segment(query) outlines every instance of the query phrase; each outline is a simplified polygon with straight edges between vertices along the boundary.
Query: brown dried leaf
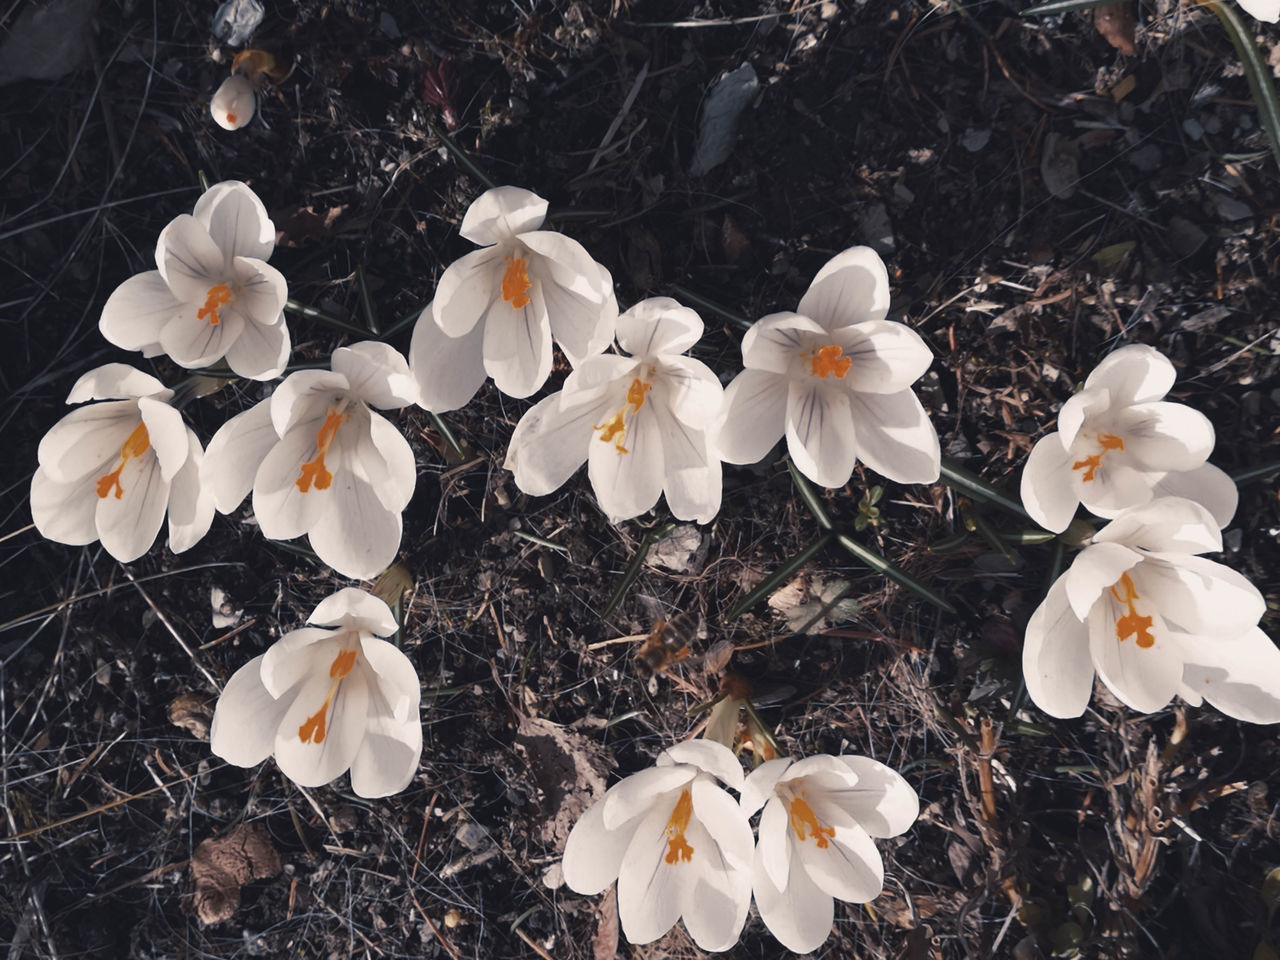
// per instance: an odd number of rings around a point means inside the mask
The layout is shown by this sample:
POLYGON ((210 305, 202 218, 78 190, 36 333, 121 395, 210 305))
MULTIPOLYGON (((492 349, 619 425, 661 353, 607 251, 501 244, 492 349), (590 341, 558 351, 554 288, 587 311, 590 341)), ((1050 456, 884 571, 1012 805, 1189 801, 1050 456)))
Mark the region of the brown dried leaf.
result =
POLYGON ((1122 0, 1118 3, 1094 8, 1094 24, 1096 29, 1112 47, 1127 55, 1135 55, 1135 23, 1132 0, 1122 0))
POLYGON ((168 716, 171 723, 187 730, 198 739, 208 740, 212 713, 207 696, 194 693, 183 693, 173 700, 168 706, 168 716))
POLYGON ((612 960, 616 957, 619 939, 619 921, 615 885, 600 900, 597 913, 598 923, 592 942, 593 960, 612 960))
POLYGON ((261 823, 240 824, 223 836, 206 839, 198 845, 191 861, 191 871, 195 887, 194 904, 196 914, 201 923, 208 925, 230 919, 239 908, 242 886, 251 880, 268 878, 279 874, 283 867, 280 856, 272 844, 267 831, 261 823))
POLYGON ((313 204, 295 206, 274 213, 273 218, 276 228, 276 245, 281 246, 296 247, 308 242, 327 239, 332 232, 335 222, 347 209, 346 205, 317 209, 313 204))

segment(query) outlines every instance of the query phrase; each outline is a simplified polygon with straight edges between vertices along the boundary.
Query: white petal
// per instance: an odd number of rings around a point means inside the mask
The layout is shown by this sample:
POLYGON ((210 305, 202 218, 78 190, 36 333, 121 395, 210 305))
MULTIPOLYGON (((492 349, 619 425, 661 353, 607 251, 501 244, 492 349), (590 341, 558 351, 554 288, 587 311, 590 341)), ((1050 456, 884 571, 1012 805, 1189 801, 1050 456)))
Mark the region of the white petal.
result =
POLYGON ((1212 515, 1202 506, 1189 500, 1177 498, 1160 498, 1142 506, 1125 511, 1097 532, 1093 538, 1094 542, 1117 542, 1148 552, 1165 553, 1196 553, 1219 552, 1222 548, 1221 533, 1212 515))
POLYGON ((940 475, 940 446, 936 431, 922 405, 911 389, 891 394, 866 394, 854 392, 848 396, 857 439, 857 456, 864 464, 887 478, 902 483, 935 483, 940 475))
POLYGON ((1198 556, 1179 556, 1175 564, 1152 558, 1141 564, 1133 571, 1133 579, 1139 594, 1157 607, 1162 618, 1174 629, 1191 634, 1224 637, 1237 637, 1256 624, 1266 611, 1266 603, 1261 593, 1247 578, 1226 566, 1198 556))
MULTIPOLYGON (((690 824, 689 841, 695 850, 694 858, 698 869, 697 877, 683 906, 682 915, 686 929, 696 944, 704 950, 714 952, 727 950, 738 942, 749 910, 751 898, 751 833, 744 817, 739 825, 746 839, 745 860, 741 865, 724 866, 723 847, 709 851, 706 857, 701 856, 701 846, 714 844, 709 829, 712 821, 700 819, 690 824)), ((701 782, 709 790, 717 789, 701 782)), ((729 801, 736 814, 736 805, 729 801)))
POLYGON ((1116 432, 1124 439, 1124 453, 1135 460, 1138 468, 1156 471, 1189 469, 1204 462, 1214 447, 1214 429, 1206 416, 1182 404, 1159 401, 1133 405, 1118 413, 1115 423, 1116 432))
POLYGON ((687 764, 715 777, 731 789, 740 790, 745 780, 741 765, 733 751, 719 743, 703 739, 695 739, 681 742, 666 749, 659 756, 656 762, 658 766, 677 764, 687 764))
POLYGON ((619 917, 626 939, 634 944, 648 943, 665 934, 691 902, 691 895, 697 876, 695 862, 676 859, 674 863, 666 863, 668 847, 665 831, 677 801, 673 796, 667 803, 651 810, 638 825, 621 863, 617 889, 619 917))
POLYGON ((326 703, 332 682, 327 673, 316 673, 305 681, 281 722, 274 746, 275 759, 282 772, 297 784, 308 787, 324 786, 349 768, 365 737, 368 715, 369 694, 363 677, 359 671, 354 671, 340 682, 326 708, 326 703), (323 711, 325 722, 323 737, 309 720, 323 711), (309 741, 303 743, 299 736, 306 729, 309 741))
POLYGON ((210 749, 213 754, 237 766, 244 767, 254 766, 271 755, 277 729, 291 701, 289 697, 273 698, 259 679, 263 656, 259 655, 234 673, 219 697, 210 726, 210 749))
POLYGON ((696 776, 697 771, 689 765, 649 767, 625 778, 609 790, 603 801, 603 824, 606 829, 615 830, 639 816, 646 814, 658 799, 668 793, 677 790, 696 776))
POLYGON ((364 630, 379 636, 391 636, 399 628, 394 615, 385 601, 359 588, 346 587, 328 596, 319 603, 308 618, 306 622, 320 626, 343 626, 349 629, 364 630))
POLYGON ((843 389, 822 384, 793 381, 789 384, 785 431, 789 453, 797 468, 812 481, 824 487, 839 487, 848 482, 857 458, 858 449, 850 394, 843 389))
POLYGON ((291 344, 287 323, 281 322, 271 326, 249 323, 243 327, 240 334, 228 348, 224 358, 234 372, 243 377, 262 381, 274 379, 282 374, 287 365, 291 349, 291 344))
POLYGON ((33 475, 30 490, 30 509, 35 526, 42 536, 52 541, 72 545, 83 545, 97 541, 96 513, 98 498, 96 492, 96 481, 92 474, 66 482, 53 480, 44 469, 40 467, 33 475))
POLYGON ((833 825, 834 835, 825 848, 807 841, 796 844, 799 859, 817 887, 833 897, 848 902, 861 903, 876 899, 883 887, 883 862, 874 842, 861 827, 833 825))
POLYGON ((552 359, 552 337, 540 288, 535 286, 530 292, 531 301, 520 308, 513 308, 504 301, 496 302, 488 312, 484 327, 483 352, 485 369, 500 391, 515 398, 524 398, 537 391, 549 376, 552 359))
POLYGON ((230 131, 238 130, 251 120, 256 109, 254 85, 246 76, 239 74, 232 74, 225 79, 215 92, 210 102, 210 113, 213 119, 222 129, 230 131))
POLYGON ((1072 448, 1081 430, 1087 421, 1101 418, 1111 408, 1111 396, 1109 390, 1100 389, 1082 389, 1066 401, 1059 411, 1058 426, 1061 441, 1064 447, 1072 448))
POLYGON ((793 313, 782 312, 768 315, 755 322, 744 335, 741 347, 745 368, 789 375, 795 371, 801 354, 816 338, 825 336, 826 332, 815 320, 793 313))
POLYGON ((1240 6, 1248 13, 1256 19, 1273 23, 1280 20, 1280 0, 1238 0, 1240 6))
POLYGON ((706 432, 692 428, 681 422, 662 406, 655 404, 653 412, 656 417, 663 445, 664 478, 663 487, 669 509, 676 519, 708 523, 720 509, 722 492, 721 461, 713 454, 706 432))
POLYGON ((732 797, 708 778, 697 778, 691 785, 695 817, 706 829, 718 848, 719 854, 712 862, 727 863, 729 867, 746 872, 750 867, 754 845, 754 840, 747 816, 732 797))
POLYGON ((378 690, 370 688, 369 714, 366 723, 364 739, 351 764, 351 783, 353 791, 359 796, 367 798, 385 797, 401 792, 412 780, 418 768, 421 755, 423 738, 421 721, 416 709, 408 719, 396 718, 378 690))
POLYGON ((167 322, 184 308, 182 302, 173 296, 159 271, 153 270, 136 275, 118 286, 105 303, 99 323, 100 333, 113 344, 127 350, 143 350, 150 347, 158 347, 161 331, 167 322))
POLYGON ((1108 590, 1091 612, 1088 623, 1091 655, 1098 674, 1115 696, 1132 709, 1145 713, 1155 712, 1166 706, 1179 689, 1184 669, 1177 644, 1170 639, 1169 633, 1157 610, 1143 599, 1136 602, 1136 611, 1142 617, 1150 616, 1152 621, 1148 629, 1153 642, 1144 647, 1138 644, 1138 637, 1131 634, 1120 640, 1118 621, 1129 613, 1127 606, 1121 603, 1108 590))
POLYGON ((785 431, 789 382, 785 376, 765 371, 747 369, 739 373, 725 389, 722 418, 716 440, 719 455, 726 463, 747 464, 759 462, 779 440, 785 431))
POLYGON ((431 412, 439 413, 461 408, 474 396, 486 378, 483 360, 483 327, 475 326, 462 337, 450 337, 436 324, 430 303, 422 312, 415 324, 410 347, 410 366, 418 391, 418 403, 431 412))
POLYGON ((1132 344, 1115 350, 1096 366, 1085 382, 1085 388, 1106 388, 1110 393, 1114 404, 1121 406, 1161 399, 1166 395, 1176 379, 1176 372, 1171 362, 1160 352, 1146 345, 1132 344))
POLYGON ((919 335, 905 324, 875 319, 841 330, 832 338, 852 362, 845 379, 853 388, 862 393, 896 393, 907 388, 926 372, 933 360, 932 352, 919 335))
POLYGON ((215 511, 212 492, 201 483, 201 469, 203 453, 195 433, 188 428, 187 434, 189 453, 186 461, 173 479, 168 507, 169 549, 176 554, 186 551, 200 541, 209 530, 215 511))
POLYGON ((818 321, 825 329, 830 330, 856 323, 883 320, 889 308, 890 292, 887 271, 881 258, 870 247, 858 246, 842 251, 822 267, 799 304, 797 312, 818 321))
POLYGON ((488 247, 467 254, 450 265, 438 279, 432 313, 442 330, 451 337, 461 337, 470 332, 492 307, 499 305, 506 306, 500 295, 504 247, 488 247))
POLYGON ((129 562, 138 558, 152 546, 163 522, 170 492, 170 483, 163 478, 159 461, 151 450, 143 455, 129 459, 123 466, 116 489, 117 496, 110 494, 98 500, 95 520, 103 548, 120 562, 129 562))
POLYGON ((183 311, 169 322, 161 332, 160 343, 165 353, 179 365, 189 369, 208 365, 224 357, 229 349, 241 335, 245 328, 245 319, 239 312, 223 309, 220 313, 220 320, 216 325, 198 316, 203 304, 202 300, 187 303, 183 311))
POLYGON ((623 396, 632 379, 639 377, 643 371, 640 363, 633 358, 609 353, 585 358, 564 380, 562 405, 566 408, 593 401, 604 388, 614 388, 619 397, 623 396))
POLYGON ((517 424, 509 445, 504 466, 513 472, 516 484, 524 492, 532 496, 542 496, 559 489, 586 460, 595 426, 603 423, 610 413, 606 400, 565 410, 560 407, 561 393, 556 393, 540 401, 527 411, 517 424))
POLYGON ((1076 717, 1083 713, 1092 694, 1094 670, 1090 652, 1088 625, 1075 616, 1067 599, 1065 577, 1058 577, 1045 599, 1033 614, 1027 626, 1023 650, 1022 664, 1028 695, 1039 708, 1051 716, 1062 718, 1076 717))
POLYGON ((157 242, 157 260, 159 269, 175 297, 187 304, 193 316, 197 307, 204 303, 211 287, 224 283, 229 272, 230 259, 212 239, 206 226, 191 215, 182 214, 164 228, 157 242))
POLYGON ((147 429, 149 445, 159 460, 164 480, 170 481, 187 461, 190 452, 189 431, 177 410, 166 403, 152 398, 145 397, 138 400, 138 408, 141 419, 147 429))
POLYGON ((697 312, 668 297, 656 297, 639 301, 617 318, 617 340, 622 349, 635 357, 651 357, 668 354, 682 354, 696 344, 703 334, 704 325, 697 312))
POLYGON ((661 429, 651 404, 647 404, 626 417, 624 432, 614 439, 603 441, 603 433, 589 442, 587 459, 589 478, 603 513, 614 523, 640 515, 654 506, 662 492, 665 467, 661 429))
POLYGON ((463 237, 478 245, 489 245, 539 227, 545 219, 548 205, 547 201, 528 190, 511 186, 501 186, 486 191, 469 206, 459 230, 463 237))
POLYGON ((857 777, 857 784, 832 795, 832 799, 852 815, 869 835, 876 838, 894 837, 906 832, 915 822, 919 814, 919 799, 915 791, 901 775, 886 765, 867 757, 852 755, 838 757, 857 777))
POLYGON ((1055 533, 1060 533, 1068 527, 1079 505, 1076 477, 1071 468, 1074 457, 1061 443, 1061 435, 1055 432, 1042 437, 1033 447, 1025 464, 1021 480, 1020 495, 1025 510, 1037 524, 1055 533))
POLYGON ((603 822, 603 800, 599 800, 586 810, 572 828, 563 853, 562 866, 565 881, 569 888, 579 893, 590 895, 598 894, 617 879, 624 855, 634 835, 636 823, 611 830, 605 828, 603 822))
POLYGON ((810 953, 820 947, 830 934, 834 919, 834 900, 814 884, 800 862, 798 849, 791 852, 790 880, 784 893, 778 889, 760 863, 760 855, 758 851, 753 872, 753 891, 761 919, 772 934, 787 949, 800 954, 810 953))
POLYGON ((372 579, 388 567, 394 560, 399 549, 402 532, 402 514, 387 509, 370 481, 350 469, 334 471, 329 505, 316 520, 309 532, 310 546, 322 560, 343 575, 352 579, 372 579))
POLYGON ((248 256, 237 256, 232 260, 233 284, 235 296, 229 305, 238 310, 251 322, 263 325, 273 325, 283 319, 283 313, 288 297, 288 284, 281 273, 261 258, 248 256))
POLYGON ((612 279, 604 269, 594 262, 579 244, 557 233, 539 232, 522 235, 521 240, 543 257, 530 263, 529 276, 535 288, 530 295, 544 304, 552 336, 572 363, 576 365, 585 358, 602 352, 612 340, 618 314, 616 300, 612 294, 612 279), (608 289, 600 289, 600 276, 607 278, 608 289))
POLYGON ((701 430, 709 429, 721 418, 724 390, 715 374, 701 361, 682 356, 667 356, 657 363, 657 377, 661 380, 668 404, 674 416, 688 426, 701 430))
POLYGON ((263 685, 273 697, 289 698, 289 692, 314 675, 328 675, 338 654, 342 651, 344 638, 341 632, 317 627, 304 627, 288 631, 275 643, 270 646, 264 655, 260 672, 263 685))
POLYGON ((759 823, 756 854, 762 867, 777 890, 786 890, 791 880, 790 872, 793 865, 791 848, 795 845, 791 842, 791 835, 788 811, 782 800, 775 795, 765 803, 759 823))
POLYGON ((1120 579, 1125 572, 1130 570, 1143 560, 1142 554, 1126 546, 1115 543, 1096 543, 1087 547, 1080 553, 1062 578, 1068 600, 1077 619, 1084 622, 1101 595, 1120 579))
POLYGON ((274 249, 276 230, 262 201, 248 185, 240 181, 230 180, 213 184, 198 200, 191 214, 205 225, 214 241, 227 257, 250 257, 265 261, 269 259, 274 249))
POLYGON ((774 788, 779 779, 786 771, 793 761, 788 757, 779 757, 764 762, 748 774, 741 789, 740 804, 743 810, 748 816, 752 815, 764 805, 774 794, 774 788))
POLYGON ((81 376, 73 386, 65 403, 74 404, 92 400, 127 399, 164 394, 160 399, 166 399, 172 395, 170 391, 166 391, 162 383, 153 376, 146 374, 127 364, 119 363, 109 363, 93 369, 81 376))
POLYGON ((380 409, 400 408, 416 402, 417 392, 406 358, 388 344, 376 341, 363 341, 334 351, 331 362, 332 371, 347 377, 349 392, 371 406, 380 409))
POLYGON ((252 489, 256 473, 267 454, 279 439, 271 422, 270 401, 269 397, 229 420, 215 433, 205 453, 201 468, 201 481, 208 489, 218 511, 225 514, 235 509, 252 489))
POLYGON ((365 436, 361 436, 360 457, 368 466, 364 475, 373 485, 384 505, 391 511, 402 512, 411 500, 416 486, 417 469, 412 448, 402 433, 388 419, 376 414, 370 414, 368 439, 376 456, 368 453, 364 444, 365 436), (379 473, 373 473, 374 463, 378 464, 379 473))
POLYGON ((1215 707, 1229 716, 1246 722, 1270 724, 1280 722, 1280 650, 1262 630, 1255 627, 1239 638, 1226 642, 1177 636, 1185 661, 1183 681, 1215 707))
POLYGON ((1230 522, 1238 506, 1238 490, 1234 481, 1223 471, 1214 465, 1206 463, 1194 469, 1173 471, 1165 474, 1154 484, 1153 493, 1156 498, 1179 497, 1194 501, 1205 507, 1209 511, 1220 528, 1225 528, 1230 522))
POLYGON ((366 635, 361 637, 361 648, 364 664, 371 674, 369 678, 371 687, 384 699, 392 717, 399 723, 411 719, 417 722, 421 693, 420 681, 411 661, 400 649, 390 642, 366 635))
POLYGON ((346 377, 338 373, 319 370, 302 370, 290 374, 271 394, 271 417, 277 436, 284 437, 298 423, 305 420, 323 420, 327 408, 346 395, 348 384, 346 377))
POLYGON ((290 540, 310 531, 331 500, 332 488, 322 490, 311 484, 305 492, 299 489, 296 482, 300 476, 302 464, 316 457, 316 430, 303 423, 270 448, 255 476, 252 501, 253 510, 264 537, 276 540, 290 540))
POLYGON ((1091 481, 1082 479, 1078 486, 1082 504, 1096 515, 1105 518, 1112 518, 1127 509, 1143 505, 1152 499, 1154 486, 1161 474, 1138 470, 1114 456, 1103 456, 1095 470, 1091 481))
POLYGON ((94 403, 68 413, 47 432, 39 444, 37 455, 40 466, 53 481, 60 483, 71 482, 112 468, 121 454, 121 448, 141 422, 136 399, 94 403))

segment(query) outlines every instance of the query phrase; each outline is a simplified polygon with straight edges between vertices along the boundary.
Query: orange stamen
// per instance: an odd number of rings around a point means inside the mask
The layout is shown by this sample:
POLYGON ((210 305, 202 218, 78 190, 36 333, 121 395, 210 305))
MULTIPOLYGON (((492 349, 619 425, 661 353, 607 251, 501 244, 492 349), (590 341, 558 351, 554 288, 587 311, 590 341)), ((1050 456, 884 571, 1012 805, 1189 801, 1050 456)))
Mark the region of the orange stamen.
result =
POLYGON ((601 431, 600 441, 613 442, 616 450, 620 454, 630 453, 624 445, 627 405, 631 406, 630 414, 634 416, 645 403, 647 393, 653 384, 636 377, 629 386, 624 405, 601 425, 593 425, 593 430, 601 431))
POLYGON ((103 500, 114 490, 115 499, 122 499, 123 489, 120 480, 122 472, 129 460, 142 455, 150 448, 149 435, 145 424, 140 422, 122 445, 120 453, 120 461, 116 469, 98 478, 96 484, 97 496, 103 500))
POLYGON ((806 838, 805 831, 807 826, 811 837, 815 842, 818 848, 824 849, 829 846, 829 838, 834 838, 834 828, 822 825, 813 810, 801 796, 796 796, 791 801, 789 807, 789 816, 790 824, 798 839, 803 842, 806 838))
POLYGON ((228 111, 225 116, 227 123, 234 126, 237 122, 237 116, 234 112, 228 111))
POLYGON ((318 431, 316 440, 317 454, 313 460, 305 462, 301 465, 300 474, 295 483, 299 490, 304 493, 309 492, 313 483, 317 490, 327 490, 332 482, 332 473, 325 468, 325 456, 332 444, 339 428, 348 417, 329 407, 324 422, 318 431))
POLYGON ((852 365, 851 357, 844 356, 841 347, 835 344, 830 344, 815 351, 810 357, 811 373, 823 379, 833 375, 838 379, 843 379, 848 373, 852 365))
POLYGON ((1087 456, 1082 460, 1074 462, 1072 466, 1072 470, 1086 469, 1081 478, 1083 482, 1090 482, 1094 480, 1096 470, 1101 466, 1102 458, 1110 451, 1116 450, 1123 451, 1125 447, 1123 438, 1116 436, 1099 432, 1097 439, 1101 449, 1099 453, 1087 456))
MULTIPOLYGON (((212 326, 218 326, 221 321, 218 310, 234 299, 234 295, 229 285, 221 284, 209 288, 204 306, 197 311, 197 319, 206 321, 212 326)), ((230 124, 235 122, 234 114, 228 112, 227 117, 230 124)))
POLYGON ((508 265, 501 280, 501 293, 502 299, 510 304, 513 309, 520 309, 532 302, 527 292, 531 287, 531 282, 528 276, 526 261, 522 258, 514 258, 508 257, 504 259, 508 265))
POLYGON ((1135 636, 1137 645, 1146 650, 1154 645, 1155 639, 1151 631, 1153 624, 1153 616, 1141 617, 1135 608, 1134 600, 1141 599, 1130 576, 1126 571, 1117 582, 1111 586, 1110 591, 1117 602, 1124 603, 1127 609, 1126 614, 1118 618, 1116 624, 1116 636, 1122 642, 1129 636, 1135 636), (1124 596, 1116 587, 1122 588, 1124 596))
POLYGON ((304 743, 322 743, 326 736, 326 717, 332 701, 342 681, 354 668, 358 651, 353 649, 340 651, 331 665, 329 675, 333 680, 323 703, 319 710, 307 718, 299 728, 299 739, 304 743))
POLYGON ((694 848, 686 841, 685 834, 691 819, 693 807, 690 789, 685 788, 682 792, 672 812, 665 830, 668 844, 668 849, 664 859, 667 864, 674 864, 691 861, 694 848))

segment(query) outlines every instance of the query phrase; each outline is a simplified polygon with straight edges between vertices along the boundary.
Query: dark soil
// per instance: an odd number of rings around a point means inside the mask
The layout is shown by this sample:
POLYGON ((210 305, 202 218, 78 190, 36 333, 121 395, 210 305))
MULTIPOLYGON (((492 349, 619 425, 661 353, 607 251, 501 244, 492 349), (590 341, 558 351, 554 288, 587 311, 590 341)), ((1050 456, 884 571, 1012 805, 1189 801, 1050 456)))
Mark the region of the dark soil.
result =
MULTIPOLYGON (((286 235, 273 258, 297 299, 363 322, 358 267, 384 329, 425 305, 444 266, 469 249, 456 224, 483 186, 435 136, 441 106, 423 100, 423 76, 449 58, 459 147, 490 177, 549 197, 560 224, 612 271, 623 304, 680 288, 748 319, 794 306, 817 268, 855 242, 879 246, 895 286, 893 317, 914 325, 938 356, 919 388, 951 458, 1012 491, 1025 453, 1090 368, 1118 342, 1153 343, 1181 368, 1175 396, 1206 412, 1219 432, 1214 462, 1231 471, 1277 459, 1280 353, 1275 304, 1280 185, 1232 46, 1209 11, 1161 0, 1140 4, 1134 57, 1113 50, 1085 12, 1023 21, 1011 3, 565 0, 271 3, 253 42, 292 68, 241 132, 216 129, 206 107, 233 53, 208 33, 215 3, 102 1, 82 68, 59 78, 0 86, 0 234, 4 464, 0 663, 0 937, 16 958, 324 957, 609 958, 607 898, 576 896, 556 880, 566 827, 599 786, 642 768, 699 723, 686 713, 719 683, 697 656, 653 682, 633 665, 634 643, 599 645, 683 609, 706 620, 701 649, 732 643, 734 670, 782 701, 762 711, 787 750, 866 753, 901 769, 922 795, 922 818, 906 836, 882 845, 889 875, 883 896, 865 907, 842 906, 822 956, 837 958, 1122 957, 1248 957, 1272 936, 1263 880, 1280 862, 1275 731, 1180 706, 1138 717, 1100 691, 1083 719, 1053 722, 1028 705, 1019 685, 1021 632, 1051 573, 1052 545, 1016 547, 1011 564, 975 533, 950 554, 925 549, 963 528, 960 496, 945 487, 886 487, 879 520, 855 536, 946 596, 960 613, 944 614, 830 547, 816 555, 805 577, 849 580, 858 615, 796 636, 764 602, 730 623, 725 611, 820 534, 776 456, 757 468, 726 468, 724 506, 683 571, 647 565, 612 616, 600 615, 647 532, 667 522, 664 511, 613 527, 601 515, 581 474, 550 498, 526 499, 501 467, 507 438, 525 408, 489 387, 446 421, 468 449, 460 462, 422 410, 398 415, 421 465, 400 558, 415 579, 401 641, 423 678, 426 742, 420 775, 403 795, 377 802, 353 797, 345 781, 303 792, 275 770, 228 768, 192 730, 228 676, 345 582, 304 554, 263 540, 243 509, 178 558, 160 545, 126 568, 101 551, 42 542, 25 503, 37 445, 78 375, 108 360, 133 362, 176 384, 183 371, 112 349, 95 329, 104 299, 128 276, 150 267, 157 232, 198 198, 200 177, 249 181, 286 235), (199 844, 265 832, 284 869, 247 883, 231 920, 201 922, 191 864, 199 844), (689 176, 701 101, 718 75, 749 61, 761 80, 729 161, 700 177, 689 176), (244 613, 237 629, 211 626, 210 590, 244 613), (1041 168, 1071 163, 1079 168, 1053 196, 1041 168)), ((1275 478, 1246 485, 1223 559, 1280 601, 1280 511, 1275 478)), ((695 353, 727 377, 740 367, 737 326, 701 304, 709 331, 695 353)), ((201 439, 262 394, 241 382, 186 409, 201 439)), ((320 362, 349 337, 292 316, 295 362, 320 362)), ((823 500, 838 529, 852 534, 863 494, 880 479, 863 471, 823 500)), ((655 946, 618 945, 619 957, 698 957, 680 927, 655 946)), ((730 957, 786 956, 754 916, 730 957)), ((1015 531, 1019 521, 982 506, 984 522, 1015 531)), ((1265 53, 1280 36, 1261 26, 1265 53)))

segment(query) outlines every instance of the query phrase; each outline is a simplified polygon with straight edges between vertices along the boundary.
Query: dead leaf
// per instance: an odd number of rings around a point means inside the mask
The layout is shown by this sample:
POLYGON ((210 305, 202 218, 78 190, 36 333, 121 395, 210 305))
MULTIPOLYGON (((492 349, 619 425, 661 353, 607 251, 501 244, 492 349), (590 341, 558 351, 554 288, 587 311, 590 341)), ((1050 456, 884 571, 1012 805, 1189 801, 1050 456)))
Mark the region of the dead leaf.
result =
POLYGON ((173 700, 168 706, 168 716, 171 723, 187 730, 198 739, 208 740, 212 713, 207 696, 194 693, 183 693, 173 700))
POLYGON ((619 937, 619 921, 615 886, 608 891, 600 901, 597 913, 598 919, 597 928, 592 940, 593 960, 612 960, 616 957, 619 937))
POLYGON ((515 745, 523 753, 533 778, 541 793, 544 821, 541 832, 542 841, 549 849, 562 850, 570 831, 583 812, 605 792, 607 772, 616 765, 611 752, 595 740, 548 720, 527 716, 521 718, 515 745))
POLYGON ((1135 55, 1135 23, 1132 0, 1122 0, 1118 3, 1094 8, 1094 24, 1096 29, 1112 47, 1127 55, 1135 55))
POLYGON ((208 925, 230 919, 240 907, 241 887, 252 880, 276 876, 283 868, 280 856, 272 844, 266 828, 260 823, 240 824, 223 836, 206 839, 197 846, 191 861, 191 871, 195 886, 194 901, 195 913, 202 924, 208 925))
POLYGON ((332 232, 335 222, 347 209, 346 205, 317 209, 313 204, 295 206, 273 213, 273 219, 277 229, 276 240, 277 246, 296 247, 308 242, 327 239, 332 232))

